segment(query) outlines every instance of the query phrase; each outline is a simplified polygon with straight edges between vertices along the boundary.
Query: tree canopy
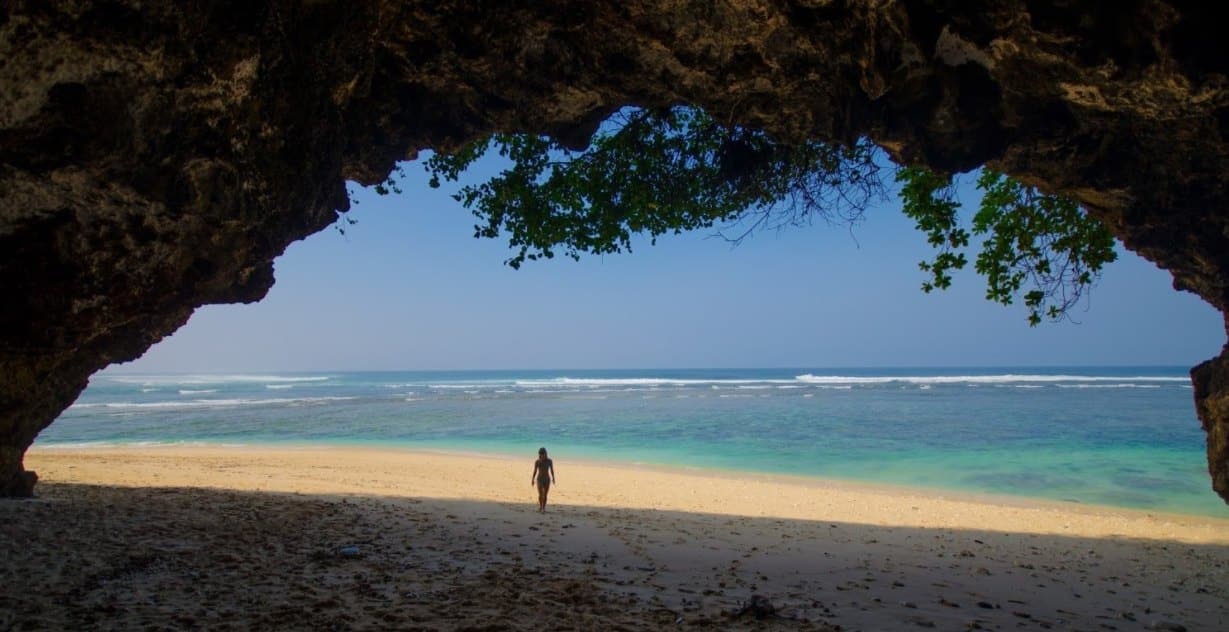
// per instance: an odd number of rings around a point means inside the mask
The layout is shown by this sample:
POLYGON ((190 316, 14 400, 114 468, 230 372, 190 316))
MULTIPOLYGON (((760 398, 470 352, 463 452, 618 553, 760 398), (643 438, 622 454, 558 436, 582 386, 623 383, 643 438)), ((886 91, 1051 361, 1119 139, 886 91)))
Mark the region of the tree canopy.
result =
MULTIPOLYGON (((872 202, 886 198, 885 171, 894 171, 902 208, 937 251, 935 259, 918 264, 927 276, 922 291, 949 288, 953 271, 966 267, 971 237, 985 237, 975 258, 974 270, 987 279, 986 298, 1006 305, 1022 298, 1031 325, 1065 316, 1116 255, 1111 234, 1072 200, 1046 194, 992 170, 983 169, 976 183, 984 196, 967 229, 955 197, 954 177, 915 167, 890 168, 879 150, 866 139, 848 146, 817 142, 781 143, 763 131, 722 123, 696 108, 676 107, 656 109, 630 108, 619 112, 601 127, 585 150, 573 151, 544 135, 498 134, 466 146, 452 154, 435 154, 425 162, 433 188, 445 181, 460 181, 469 165, 493 150, 512 164, 489 181, 465 185, 453 196, 478 218, 474 237, 497 238, 505 234, 515 254, 505 262, 512 267, 560 253, 570 257, 631 251, 633 234, 647 234, 652 244, 662 234, 715 227, 722 236, 736 243, 757 231, 821 221, 856 225, 872 202)), ((381 193, 396 188, 395 178, 377 188, 381 193)))
MULTIPOLYGON (((972 234, 987 237, 975 259, 975 270, 987 280, 986 298, 1009 306, 1021 293, 1030 325, 1037 325, 1044 318, 1061 319, 1098 278, 1104 265, 1116 259, 1113 237, 1099 221, 1087 215, 1077 203, 1065 197, 1047 195, 993 170, 983 168, 976 185, 984 193, 971 225, 972 234)), ((922 168, 898 168, 895 179, 902 185, 899 193, 905 214, 916 221, 917 228, 926 234, 928 242, 939 251, 934 260, 920 262, 919 267, 931 277, 921 285, 924 292, 950 287, 950 270, 961 269, 968 263, 964 251, 969 246, 970 230, 960 225, 952 178, 937 175, 922 168)))

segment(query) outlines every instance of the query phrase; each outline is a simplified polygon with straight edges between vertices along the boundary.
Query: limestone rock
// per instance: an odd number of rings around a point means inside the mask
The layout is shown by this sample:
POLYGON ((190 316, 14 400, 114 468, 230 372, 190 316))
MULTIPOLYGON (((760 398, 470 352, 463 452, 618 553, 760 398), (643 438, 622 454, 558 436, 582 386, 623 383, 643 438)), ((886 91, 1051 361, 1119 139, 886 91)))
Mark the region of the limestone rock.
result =
MULTIPOLYGON (((114 362, 130 360, 182 325, 198 305, 259 300, 273 283, 272 261, 292 242, 324 228, 349 207, 344 182, 381 182, 395 162, 428 147, 446 149, 493 131, 539 131, 582 146, 603 117, 623 105, 697 104, 724 121, 766 129, 783 139, 849 140, 868 135, 901 161, 950 170, 990 164, 1044 190, 1077 197, 1128 246, 1173 273, 1176 288, 1194 292, 1222 311, 1229 307, 1229 193, 1229 57, 1215 4, 1134 0, 1120 3, 1006 0, 959 4, 934 0, 732 0, 700 3, 657 0, 507 3, 317 0, 254 0, 199 3, 174 0, 10 0, 0 8, 0 376, 0 494, 23 490, 20 455, 85 386, 90 374, 114 362)), ((1216 489, 1226 496, 1229 414, 1220 403, 1227 396, 1222 357, 1194 371, 1216 489)))

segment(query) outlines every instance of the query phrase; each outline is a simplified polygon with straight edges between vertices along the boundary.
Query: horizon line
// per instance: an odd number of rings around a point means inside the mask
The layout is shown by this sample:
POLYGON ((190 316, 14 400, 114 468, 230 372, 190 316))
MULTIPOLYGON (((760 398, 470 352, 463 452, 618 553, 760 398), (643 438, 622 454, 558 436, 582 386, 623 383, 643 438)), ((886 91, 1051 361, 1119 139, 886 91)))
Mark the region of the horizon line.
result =
POLYGON ((1127 363, 1109 364, 957 364, 847 365, 745 366, 708 366, 572 367, 553 367, 535 368, 531 367, 443 368, 223 368, 211 368, 155 371, 127 369, 113 364, 94 373, 165 374, 188 374, 299 373, 340 372, 345 373, 448 372, 506 372, 529 371, 539 372, 570 371, 725 371, 748 370, 882 370, 919 369, 942 370, 968 369, 1078 369, 1129 368, 1159 368, 1188 370, 1192 367, 1183 364, 1127 363))

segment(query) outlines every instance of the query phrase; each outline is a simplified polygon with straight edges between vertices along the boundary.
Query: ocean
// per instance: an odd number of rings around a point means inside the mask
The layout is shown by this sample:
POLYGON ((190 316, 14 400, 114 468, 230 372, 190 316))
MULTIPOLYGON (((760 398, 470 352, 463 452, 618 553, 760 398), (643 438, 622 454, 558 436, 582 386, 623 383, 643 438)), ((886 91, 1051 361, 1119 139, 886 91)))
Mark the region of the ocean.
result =
POLYGON ((38 437, 35 446, 190 444, 246 444, 375 446, 523 455, 529 468, 539 445, 548 447, 562 474, 569 458, 815 477, 1213 516, 1229 518, 1229 508, 1210 490, 1202 432, 1195 414, 1186 367, 1032 367, 963 369, 750 369, 403 372, 333 372, 215 375, 141 375, 106 372, 95 375, 78 400, 38 437))

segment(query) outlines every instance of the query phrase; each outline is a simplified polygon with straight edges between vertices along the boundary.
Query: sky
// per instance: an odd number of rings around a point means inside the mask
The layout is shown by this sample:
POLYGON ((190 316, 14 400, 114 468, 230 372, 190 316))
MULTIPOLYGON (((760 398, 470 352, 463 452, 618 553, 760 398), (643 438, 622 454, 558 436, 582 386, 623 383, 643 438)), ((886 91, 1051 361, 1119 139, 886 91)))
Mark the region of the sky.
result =
MULTIPOLYGON (((637 242, 633 253, 527 262, 517 271, 502 263, 514 254, 505 240, 474 239, 472 215, 448 195, 456 188, 429 189, 419 163, 406 164, 402 195, 385 196, 352 186, 354 224, 326 230, 294 244, 275 263, 277 282, 263 302, 200 307, 187 325, 136 360, 116 368, 126 372, 198 372, 350 370, 851 367, 961 367, 1137 365, 1193 365, 1217 354, 1226 337, 1220 314, 1192 294, 1173 291, 1170 274, 1124 250, 1069 320, 1029 327, 1023 305, 1004 306, 984 300, 985 282, 970 271, 957 273, 951 290, 924 294, 918 262, 934 256, 922 235, 902 213, 894 196, 868 210, 864 222, 855 227, 815 225, 760 233, 734 247, 709 230, 659 238, 656 246, 637 242)), ((501 167, 497 160, 484 158, 472 168, 465 181, 481 180, 501 167)), ((962 189, 966 210, 976 207, 969 174, 962 189)))

